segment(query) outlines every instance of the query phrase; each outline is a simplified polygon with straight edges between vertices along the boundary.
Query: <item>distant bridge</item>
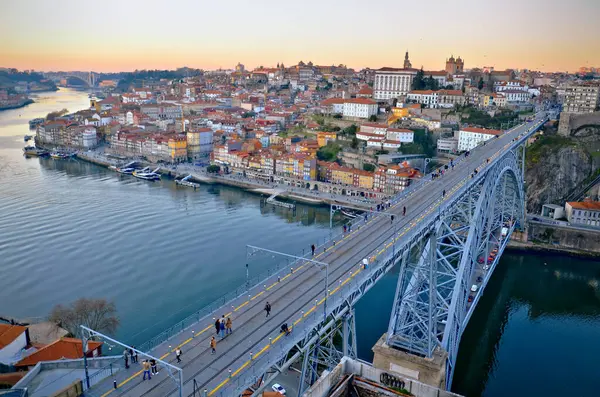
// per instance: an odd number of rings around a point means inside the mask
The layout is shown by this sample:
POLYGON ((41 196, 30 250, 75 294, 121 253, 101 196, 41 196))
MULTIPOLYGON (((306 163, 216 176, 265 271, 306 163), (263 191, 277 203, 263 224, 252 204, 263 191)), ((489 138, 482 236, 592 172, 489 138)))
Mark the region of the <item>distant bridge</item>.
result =
POLYGON ((64 79, 73 78, 77 79, 85 83, 90 87, 95 87, 97 83, 97 79, 98 75, 94 72, 90 71, 72 71, 70 72, 50 72, 44 73, 45 77, 46 77, 56 82, 60 82, 60 80, 64 79))
MULTIPOLYGON (((292 363, 301 362, 299 396, 316 380, 323 369, 334 367, 343 355, 357 357, 354 309, 356 302, 396 265, 400 266, 398 284, 385 343, 413 358, 429 361, 440 356, 442 385, 450 389, 462 335, 515 227, 525 221, 525 197, 523 182, 526 140, 547 120, 540 112, 532 122, 518 126, 472 150, 470 156, 458 158, 440 179, 423 178, 395 197, 386 211, 355 219, 350 229, 316 248, 316 253, 297 256, 248 246, 249 256, 265 252, 285 258, 290 262, 234 291, 165 331, 136 350, 143 357, 154 357, 164 370, 152 382, 142 381, 140 368, 119 371, 85 392, 89 396, 238 396, 249 387, 256 396, 292 363), (212 355, 208 344, 215 334, 214 321, 222 315, 233 318, 235 332, 218 341, 216 354, 212 355), (185 352, 180 365, 176 363, 174 353, 180 346, 185 352), (267 319, 263 310, 267 301, 272 304, 273 312, 267 319), (281 332, 281 324, 288 324, 291 333, 281 332)), ((84 338, 103 338, 113 345, 128 346, 84 327, 84 338)))

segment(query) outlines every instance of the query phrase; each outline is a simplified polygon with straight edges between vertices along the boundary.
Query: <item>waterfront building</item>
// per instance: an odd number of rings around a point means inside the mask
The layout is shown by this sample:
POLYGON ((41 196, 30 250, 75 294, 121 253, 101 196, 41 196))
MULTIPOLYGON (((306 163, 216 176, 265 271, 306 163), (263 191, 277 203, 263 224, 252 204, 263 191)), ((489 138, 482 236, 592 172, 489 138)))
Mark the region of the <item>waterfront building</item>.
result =
POLYGON ((458 151, 464 151, 471 150, 482 142, 486 141, 502 134, 503 132, 499 130, 486 129, 482 128, 472 127, 464 127, 459 130, 458 143, 458 151))
POLYGON ((205 128, 198 128, 192 129, 186 132, 187 142, 187 152, 188 158, 194 160, 207 155, 212 151, 213 143, 213 137, 214 133, 212 129, 204 127, 205 128))
POLYGON ((565 210, 569 223, 591 226, 600 226, 600 202, 588 201, 582 202, 567 202, 565 205, 565 210))

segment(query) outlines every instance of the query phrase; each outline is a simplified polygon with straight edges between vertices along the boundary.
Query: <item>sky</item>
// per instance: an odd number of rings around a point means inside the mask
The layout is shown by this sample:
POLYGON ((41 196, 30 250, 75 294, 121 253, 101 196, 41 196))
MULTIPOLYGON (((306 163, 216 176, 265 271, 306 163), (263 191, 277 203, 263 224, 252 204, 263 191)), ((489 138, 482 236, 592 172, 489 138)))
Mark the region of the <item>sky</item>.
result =
POLYGON ((91 70, 99 72, 131 71, 137 69, 172 69, 184 66, 203 69, 232 68, 240 61, 247 68, 275 66, 279 61, 290 67, 301 60, 319 65, 344 64, 355 69, 403 66, 404 53, 408 50, 413 67, 435 70, 444 70, 446 57, 461 56, 465 61, 465 68, 493 66, 497 69, 522 68, 545 71, 576 71, 580 66, 600 67, 600 0, 505 0, 493 1, 471 0, 432 0, 424 1, 379 0, 375 1, 357 0, 115 0, 90 1, 74 0, 0 0, 0 66, 43 71, 58 70, 91 70))

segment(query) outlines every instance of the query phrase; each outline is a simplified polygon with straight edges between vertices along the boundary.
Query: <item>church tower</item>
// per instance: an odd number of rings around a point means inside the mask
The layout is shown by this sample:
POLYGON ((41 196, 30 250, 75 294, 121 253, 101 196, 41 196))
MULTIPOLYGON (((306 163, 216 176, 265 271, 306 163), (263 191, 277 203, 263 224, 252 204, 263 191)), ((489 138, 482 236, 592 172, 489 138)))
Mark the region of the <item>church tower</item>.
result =
POLYGON ((451 75, 452 75, 456 74, 457 68, 457 66, 455 58, 454 58, 452 54, 449 60, 448 58, 446 61, 446 72, 451 75))
POLYGON ((463 73, 464 71, 464 62, 461 58, 460 56, 459 56, 456 61, 456 69, 457 73, 463 73))
POLYGON ((407 69, 408 68, 412 68, 412 65, 409 60, 409 55, 408 51, 406 51, 405 56, 403 67, 403 68, 407 69))

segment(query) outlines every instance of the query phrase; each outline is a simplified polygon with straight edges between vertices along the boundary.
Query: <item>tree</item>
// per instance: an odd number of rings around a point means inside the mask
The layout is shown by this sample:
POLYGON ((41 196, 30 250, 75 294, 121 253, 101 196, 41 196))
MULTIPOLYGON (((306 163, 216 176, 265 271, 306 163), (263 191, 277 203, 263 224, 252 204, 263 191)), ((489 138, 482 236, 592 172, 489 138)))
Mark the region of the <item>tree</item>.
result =
POLYGON ((412 85, 412 90, 421 90, 425 87, 424 80, 424 72, 422 68, 416 73, 416 74, 413 80, 412 85))
POLYGON ((363 170, 370 172, 374 172, 376 168, 374 164, 366 163, 364 163, 363 166, 363 170))
POLYGON ((484 83, 483 79, 481 76, 478 83, 478 88, 479 90, 483 89, 484 83))
POLYGON ((220 172, 220 167, 218 165, 214 164, 213 165, 209 165, 207 168, 207 172, 212 173, 216 173, 220 172))
POLYGON ((359 142, 355 135, 352 139, 351 144, 350 143, 351 148, 356 149, 358 148, 359 142))
POLYGON ((426 82, 426 89, 433 90, 438 90, 439 88, 439 84, 437 80, 435 79, 430 75, 427 79, 426 82))
POLYGON ((74 302, 69 306, 57 305, 53 308, 49 316, 49 321, 65 329, 73 336, 78 336, 80 332, 80 325, 84 325, 99 332, 110 334, 114 334, 120 322, 117 315, 117 311, 114 302, 103 299, 80 298, 74 302))
POLYGON ((358 130, 358 127, 354 124, 351 125, 343 129, 342 132, 343 135, 355 135, 358 130))
POLYGON ((317 152, 317 159, 324 161, 335 161, 339 152, 342 149, 339 145, 333 142, 328 142, 326 146, 321 147, 317 152))
POLYGON ((68 113, 68 110, 65 108, 61 109, 63 110, 51 112, 47 114, 46 119, 48 121, 53 121, 57 118, 62 116, 68 113))
POLYGON ((248 118, 253 117, 257 114, 255 112, 251 111, 243 113, 242 118, 248 118))
POLYGON ((374 122, 378 121, 377 120, 377 116, 376 115, 372 115, 369 117, 369 121, 374 122))

